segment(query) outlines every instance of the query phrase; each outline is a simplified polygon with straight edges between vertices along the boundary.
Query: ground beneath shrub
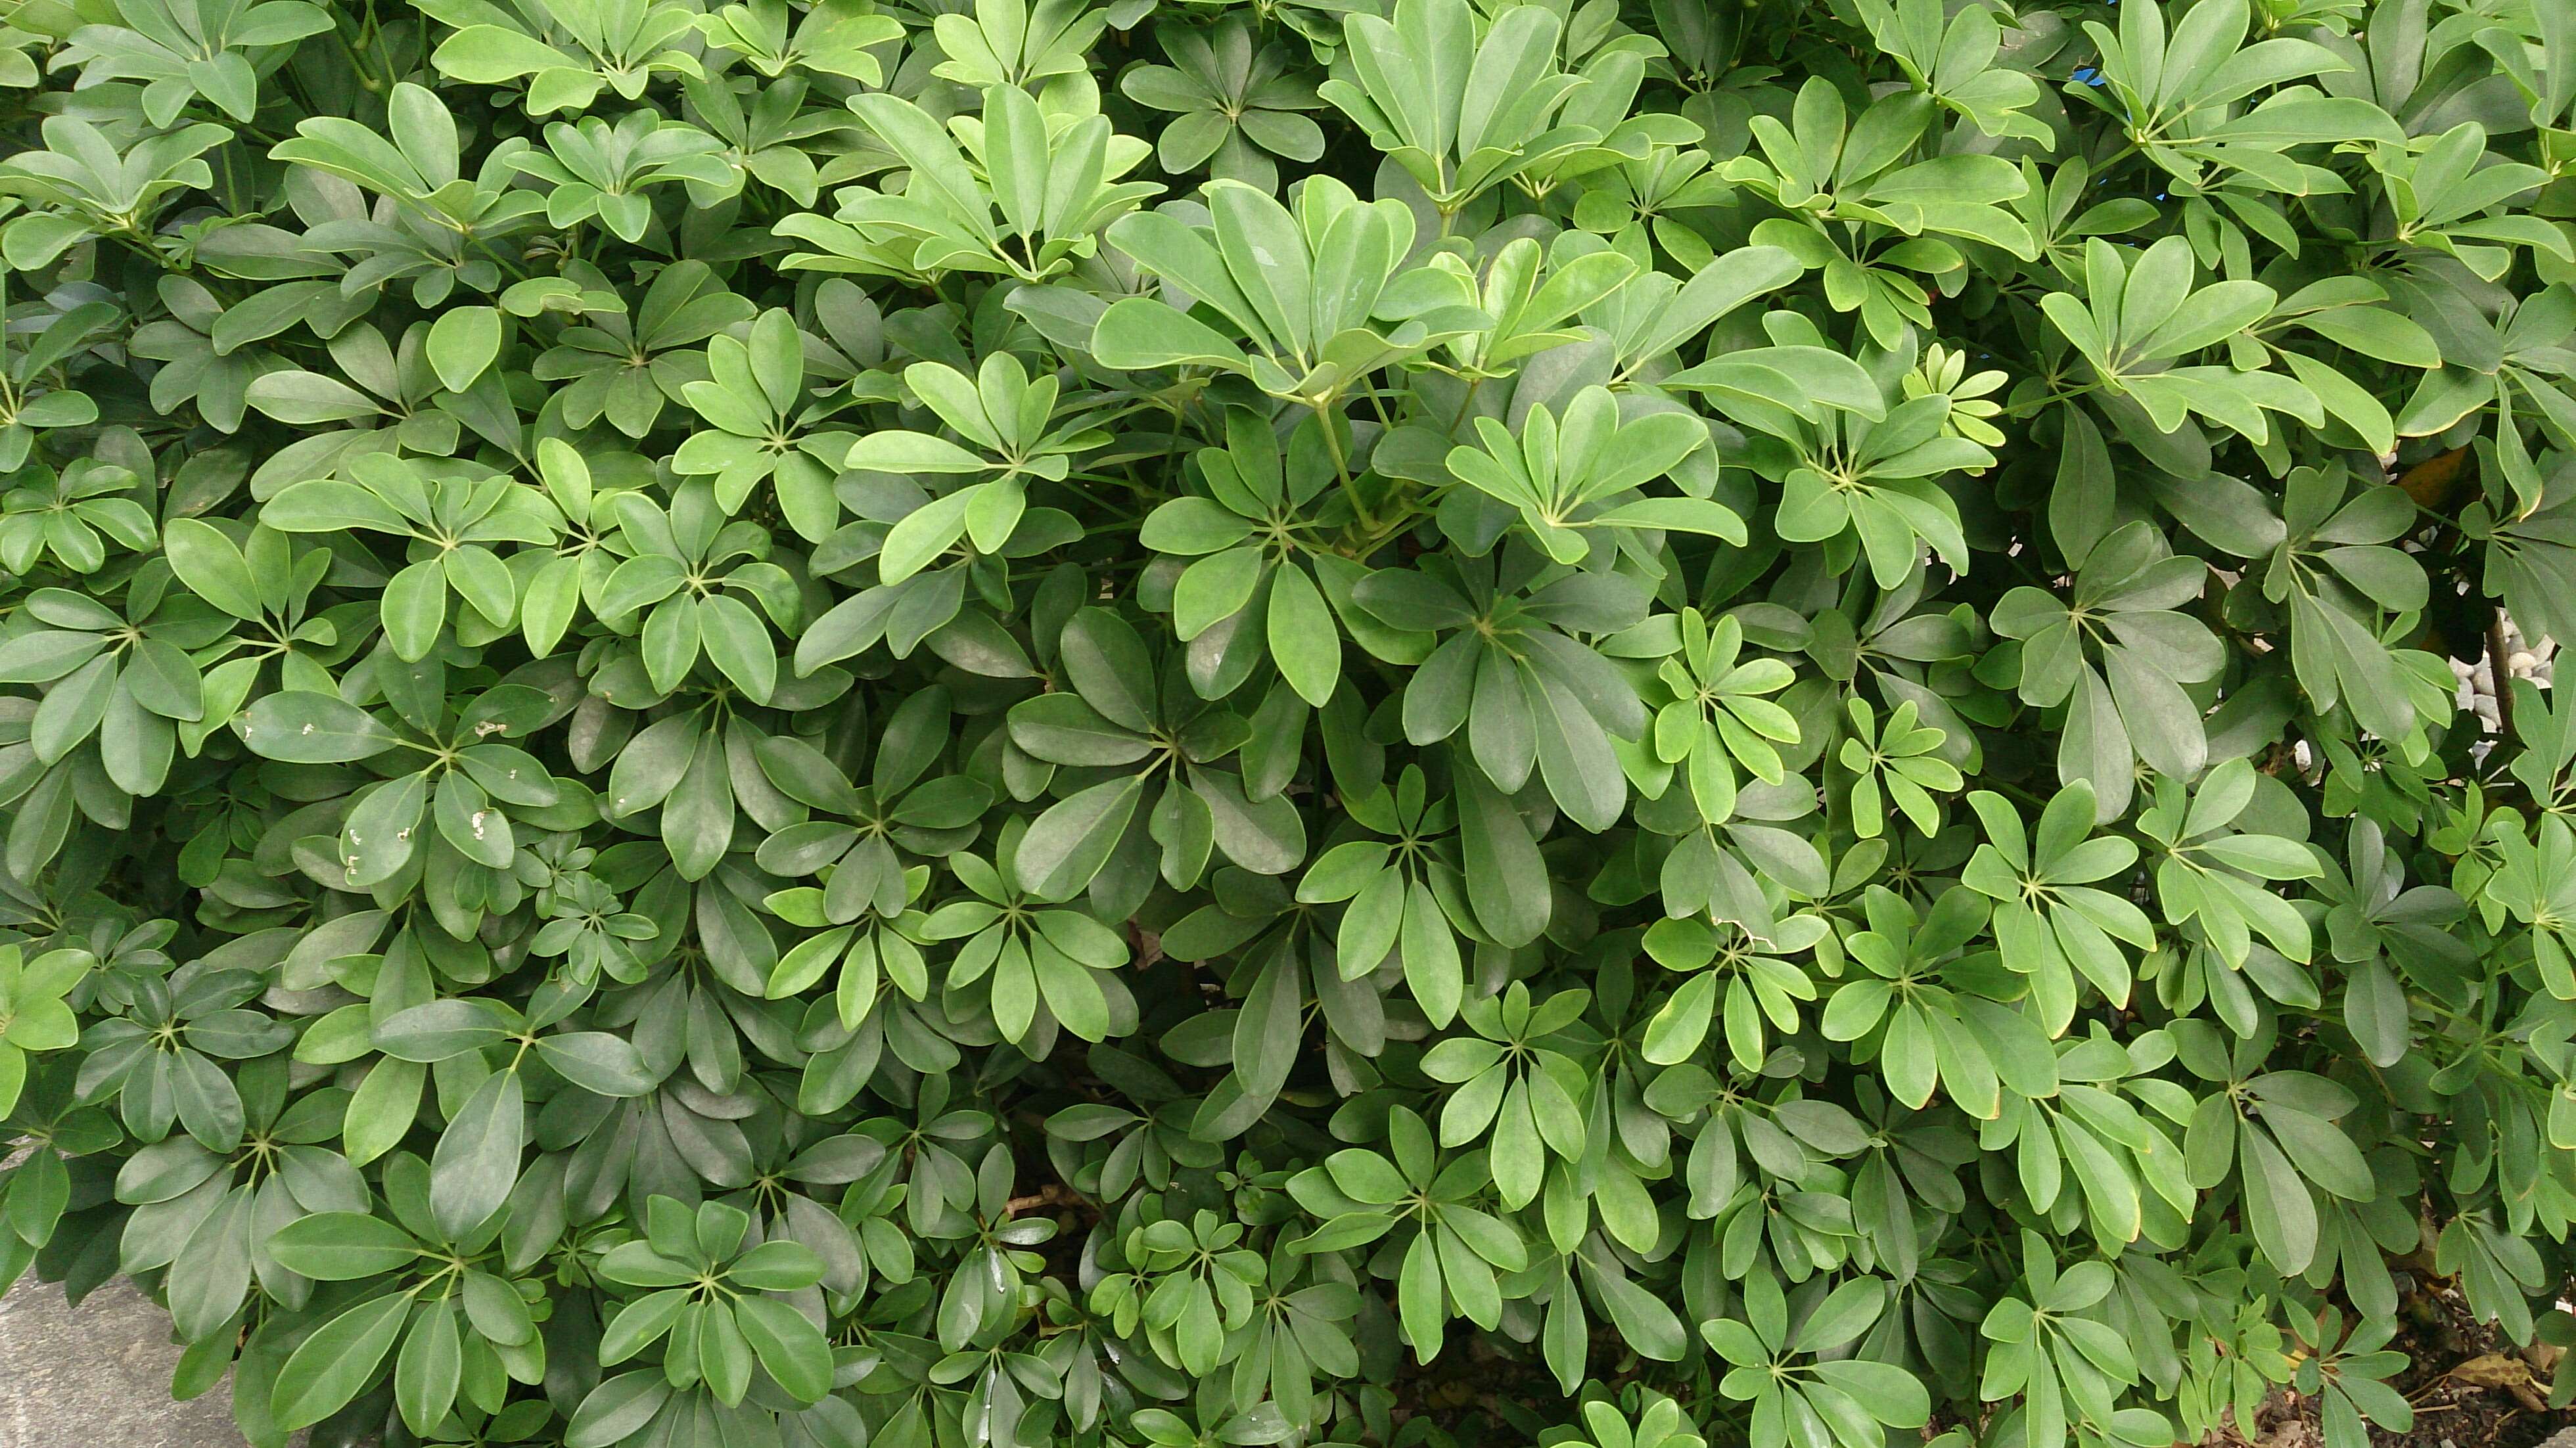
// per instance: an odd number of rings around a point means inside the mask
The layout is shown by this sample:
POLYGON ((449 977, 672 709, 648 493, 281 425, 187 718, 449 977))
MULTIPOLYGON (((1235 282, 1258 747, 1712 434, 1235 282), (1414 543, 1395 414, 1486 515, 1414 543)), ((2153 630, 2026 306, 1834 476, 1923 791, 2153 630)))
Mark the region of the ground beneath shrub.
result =
POLYGON ((242 1448, 244 1440, 232 1424, 228 1384, 186 1404, 169 1398, 171 1375, 181 1349, 171 1341, 169 1313, 122 1280, 105 1284, 73 1309, 59 1284, 37 1281, 31 1272, 0 1299, 0 1448, 242 1448))
MULTIPOLYGON (((2400 1309, 2408 1320, 2390 1346, 2409 1354, 2410 1366, 2391 1383, 2414 1405, 2414 1424, 2406 1433, 2372 1429, 2372 1448, 2540 1448, 2576 1448, 2576 1410, 2551 1408, 2546 1399, 2563 1350, 2545 1346, 2517 1349, 2492 1328, 2473 1322, 2454 1293, 2443 1292, 2410 1296, 2400 1309)), ((2323 1448, 2315 1401, 2292 1394, 2274 1394, 2251 1437, 2229 1430, 2210 1436, 2201 1448, 2323 1448)))
MULTIPOLYGON (((179 1349, 169 1341, 167 1313, 121 1281, 104 1286, 76 1310, 64 1303, 59 1286, 28 1278, 0 1300, 0 1448, 55 1448, 72 1443, 111 1442, 122 1448, 239 1448, 222 1388, 189 1405, 167 1401, 169 1373, 179 1349)), ((2548 1384, 2558 1365, 2558 1349, 2516 1350, 2491 1329, 2471 1322, 2451 1293, 2410 1298, 2407 1327, 2393 1344, 2414 1360, 2394 1384, 2415 1405, 2415 1426, 2407 1433, 2372 1432, 2372 1448, 2576 1448, 2576 1411, 2547 1407, 2548 1384)), ((1526 1395, 1527 1371, 1471 1344, 1466 1352, 1444 1355, 1439 1380, 1420 1384, 1421 1408, 1445 1414, 1526 1395)), ((2323 1448, 2313 1401, 2276 1393, 2250 1436, 2230 1430, 2211 1435, 2199 1448, 2323 1448)))
POLYGON ((2415 1423, 2407 1434, 2373 1431, 2374 1448, 2531 1448, 2576 1425, 2576 1412, 2548 1407, 2547 1396, 2564 1350, 2545 1346, 2519 1350, 2494 1330, 2471 1321, 2455 1297, 2446 1294, 2436 1302, 2414 1304, 2414 1321, 2395 1343, 2414 1359, 2395 1384, 2414 1406, 2415 1423))

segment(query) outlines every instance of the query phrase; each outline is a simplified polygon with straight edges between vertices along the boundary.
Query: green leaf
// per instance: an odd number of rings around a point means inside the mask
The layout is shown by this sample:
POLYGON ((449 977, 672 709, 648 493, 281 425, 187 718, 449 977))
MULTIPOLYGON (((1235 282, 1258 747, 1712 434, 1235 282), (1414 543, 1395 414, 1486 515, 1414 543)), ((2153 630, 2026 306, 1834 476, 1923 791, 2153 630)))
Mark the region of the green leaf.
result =
POLYGON ((516 1070, 502 1070, 487 1077, 451 1120, 431 1158, 429 1203, 440 1229, 453 1239, 464 1236, 500 1210, 518 1179, 526 1132, 524 1093, 516 1070))
POLYGON ((434 647, 447 618, 448 577, 442 561, 426 558, 403 569, 389 581, 381 598, 381 614, 388 642, 399 658, 412 663, 426 657, 434 647))
POLYGON ((173 572, 190 590, 236 618, 255 621, 263 617, 259 589, 240 550, 220 530, 194 519, 173 519, 163 530, 163 544, 173 572))
POLYGON ((338 1211, 303 1216, 279 1229, 268 1241, 266 1252, 286 1269, 323 1281, 351 1280, 403 1269, 416 1259, 420 1250, 408 1234, 393 1224, 362 1212, 338 1211))
POLYGON ((292 484, 270 499, 261 511, 260 520, 272 528, 291 533, 328 533, 357 529, 408 535, 412 525, 401 513, 370 490, 348 482, 317 480, 292 484))
POLYGON ((2241 1129, 2241 1162, 2248 1222, 2265 1257, 2283 1274, 2304 1271, 2317 1246, 2318 1220, 2308 1186, 2270 1136, 2247 1122, 2241 1129))
POLYGON ((297 427, 351 421, 380 413, 378 404, 352 386, 324 374, 288 369, 265 374, 250 383, 243 394, 250 405, 280 422, 297 427))
POLYGON ((336 764, 371 758, 397 745, 395 734, 371 714, 330 695, 296 691, 268 695, 255 702, 234 724, 244 743, 261 756, 293 764, 336 764))
POLYGON ((446 308, 431 326, 424 351, 441 384, 452 392, 464 392, 497 361, 505 332, 499 310, 481 305, 446 308))
POLYGON ((1091 348, 1105 366, 1125 370, 1194 366, 1249 372, 1249 365, 1238 345, 1202 322, 1157 300, 1130 298, 1112 304, 1098 319, 1091 348))
POLYGON ((1015 867, 1020 886, 1043 899, 1067 899, 1085 888, 1102 869, 1136 811, 1144 786, 1139 777, 1122 777, 1093 786, 1059 801, 1038 817, 1020 843, 1015 867))
POLYGON ((809 1403, 821 1400, 832 1386, 833 1360, 822 1334, 807 1318, 785 1303, 771 1298, 743 1297, 733 1303, 736 1321, 766 1373, 796 1401, 809 1403))
POLYGON ((1472 767, 1457 769, 1461 837, 1469 896, 1481 926, 1505 944, 1527 943, 1547 927, 1552 905, 1545 866, 1522 820, 1506 798, 1472 767))
POLYGON ((430 1430, 447 1417, 458 1389, 462 1367, 462 1348, 454 1306, 440 1303, 416 1313, 397 1360, 395 1383, 397 1407, 407 1423, 417 1430, 430 1430))
POLYGON ((277 1370, 271 1410, 282 1429, 307 1427, 335 1413, 370 1384, 404 1326, 413 1302, 409 1294, 396 1292, 364 1301, 335 1315, 306 1338, 277 1370))
POLYGON ((658 1079, 634 1044, 624 1038, 604 1031, 557 1032, 537 1038, 537 1055, 569 1081, 582 1088, 608 1097, 635 1097, 651 1092, 658 1079))
POLYGON ((1292 565, 1275 568, 1267 613, 1268 640, 1273 659, 1288 682, 1309 704, 1320 707, 1330 700, 1340 679, 1340 632, 1313 582, 1303 570, 1292 565))

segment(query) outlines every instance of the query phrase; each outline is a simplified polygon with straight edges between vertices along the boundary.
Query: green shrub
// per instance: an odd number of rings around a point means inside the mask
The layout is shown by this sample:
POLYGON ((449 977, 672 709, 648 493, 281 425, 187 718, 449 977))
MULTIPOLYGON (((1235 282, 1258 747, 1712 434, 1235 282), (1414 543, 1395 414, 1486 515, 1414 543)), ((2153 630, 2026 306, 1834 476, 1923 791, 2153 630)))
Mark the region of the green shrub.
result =
POLYGON ((2576 611, 2576 9, 2558 0, 1257 0, 743 0, 22 0, 0 31, 0 284, 0 1142, 0 1281, 141 1282, 185 1341, 175 1393, 229 1389, 251 1440, 684 1448, 1587 1444, 1600 1448, 2161 1448, 2287 1403, 2342 1448, 2409 1426, 2399 1306, 2563 1344, 2576 1183, 2576 713, 2527 676, 2576 611))

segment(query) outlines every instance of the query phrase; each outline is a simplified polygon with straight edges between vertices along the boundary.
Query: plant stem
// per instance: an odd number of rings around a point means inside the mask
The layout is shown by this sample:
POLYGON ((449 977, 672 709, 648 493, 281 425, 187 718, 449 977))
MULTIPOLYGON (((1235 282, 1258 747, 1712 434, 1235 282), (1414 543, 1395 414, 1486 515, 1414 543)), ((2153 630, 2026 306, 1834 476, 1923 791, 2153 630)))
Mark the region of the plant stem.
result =
POLYGON ((1334 464, 1341 488, 1364 529, 1373 533, 1379 528, 1377 520, 1362 498, 1349 468, 1344 447, 1340 438, 1338 408, 1329 404, 1317 403, 1312 407, 1321 428, 1326 448, 1334 464))

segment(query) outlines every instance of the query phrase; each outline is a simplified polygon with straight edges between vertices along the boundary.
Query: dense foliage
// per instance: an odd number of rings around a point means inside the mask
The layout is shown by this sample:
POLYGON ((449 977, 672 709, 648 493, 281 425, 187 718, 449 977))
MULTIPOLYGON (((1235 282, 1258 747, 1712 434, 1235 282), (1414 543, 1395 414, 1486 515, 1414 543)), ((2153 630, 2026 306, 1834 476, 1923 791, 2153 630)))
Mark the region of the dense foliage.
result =
POLYGON ((230 1388, 254 1442, 969 1448, 1578 1441, 1604 1448, 2161 1447, 2291 1391, 2334 1448, 2407 1426, 2399 1300, 2440 1300, 2516 1342, 2567 1338, 2576 1149, 2576 707, 2506 673, 2506 635, 2576 637, 2576 7, 2557 0, 1110 0, 22 0, 0 30, 0 614, 0 1141, 0 1280, 142 1281, 187 1343, 175 1392, 230 1388))

